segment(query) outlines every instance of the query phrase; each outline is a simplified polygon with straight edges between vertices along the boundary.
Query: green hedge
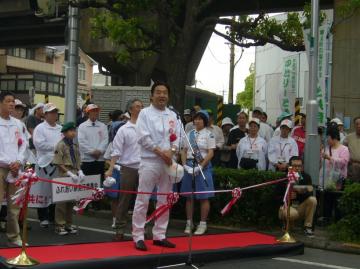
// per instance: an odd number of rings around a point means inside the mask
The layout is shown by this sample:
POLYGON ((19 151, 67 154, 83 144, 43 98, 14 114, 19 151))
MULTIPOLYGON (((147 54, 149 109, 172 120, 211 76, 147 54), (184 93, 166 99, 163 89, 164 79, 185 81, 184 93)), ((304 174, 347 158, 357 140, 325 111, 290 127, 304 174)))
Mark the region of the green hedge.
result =
MULTIPOLYGON (((271 227, 279 224, 278 215, 279 204, 276 200, 275 185, 271 185, 255 189, 247 190, 243 192, 242 196, 227 215, 222 217, 220 213, 221 209, 231 200, 231 193, 217 194, 211 200, 211 208, 209 216, 209 223, 227 225, 235 227, 244 227, 255 226, 261 228, 271 227)), ((236 187, 245 187, 284 177, 285 173, 266 171, 214 168, 214 179, 215 189, 232 189, 236 187)), ((172 211, 173 216, 183 219, 185 218, 184 198, 180 200, 174 207, 172 211)), ((195 203, 195 210, 194 219, 198 221, 199 215, 198 203, 195 203)))
POLYGON ((345 186, 344 193, 340 199, 339 206, 340 210, 344 217, 336 223, 330 226, 330 231, 332 238, 343 241, 359 243, 360 241, 360 183, 354 183, 345 186))

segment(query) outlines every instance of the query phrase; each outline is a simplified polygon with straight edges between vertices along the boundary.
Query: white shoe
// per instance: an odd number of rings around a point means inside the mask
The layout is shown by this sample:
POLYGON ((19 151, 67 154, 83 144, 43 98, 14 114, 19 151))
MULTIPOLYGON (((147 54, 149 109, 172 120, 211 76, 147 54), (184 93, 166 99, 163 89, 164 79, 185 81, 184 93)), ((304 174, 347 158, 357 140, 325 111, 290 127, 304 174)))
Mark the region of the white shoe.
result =
POLYGON ((66 227, 58 227, 55 229, 55 233, 61 236, 67 235, 69 232, 64 228, 66 227))
POLYGON ((44 228, 48 228, 49 224, 49 221, 48 220, 44 220, 40 222, 40 227, 44 228))
POLYGON ((65 227, 65 229, 68 233, 73 234, 77 234, 78 232, 78 230, 75 226, 71 225, 72 226, 65 227))
MULTIPOLYGON (((16 239, 18 240, 10 241, 9 240, 8 245, 11 246, 22 247, 22 243, 23 243, 21 239, 16 239)), ((29 246, 27 242, 25 245, 28 246, 29 246)))
POLYGON ((113 217, 113 222, 111 226, 111 228, 115 229, 116 227, 116 218, 113 217))
POLYGON ((196 232, 195 230, 194 235, 202 235, 206 233, 207 229, 207 225, 205 224, 199 224, 197 227, 196 232))
POLYGON ((184 231, 185 234, 190 234, 190 232, 191 232, 193 227, 191 227, 189 223, 187 223, 184 231))

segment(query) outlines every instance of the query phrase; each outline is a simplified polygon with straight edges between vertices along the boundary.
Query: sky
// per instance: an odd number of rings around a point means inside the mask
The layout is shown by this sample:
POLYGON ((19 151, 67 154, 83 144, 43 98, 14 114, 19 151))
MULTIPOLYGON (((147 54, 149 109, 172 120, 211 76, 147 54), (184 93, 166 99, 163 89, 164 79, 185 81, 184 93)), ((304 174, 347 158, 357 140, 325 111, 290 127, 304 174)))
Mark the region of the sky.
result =
MULTIPOLYGON (((223 38, 213 33, 205 51, 196 73, 196 87, 224 96, 225 103, 227 104, 229 79, 229 69, 230 47, 229 42, 223 38)), ((245 48, 245 49, 242 57, 235 68, 234 81, 234 101, 235 103, 237 93, 243 91, 245 86, 244 81, 249 74, 249 65, 255 61, 255 47, 245 48)), ((236 62, 242 52, 240 47, 235 46, 235 60, 236 62)), ((225 32, 224 26, 219 25, 215 27, 218 31, 225 32)))

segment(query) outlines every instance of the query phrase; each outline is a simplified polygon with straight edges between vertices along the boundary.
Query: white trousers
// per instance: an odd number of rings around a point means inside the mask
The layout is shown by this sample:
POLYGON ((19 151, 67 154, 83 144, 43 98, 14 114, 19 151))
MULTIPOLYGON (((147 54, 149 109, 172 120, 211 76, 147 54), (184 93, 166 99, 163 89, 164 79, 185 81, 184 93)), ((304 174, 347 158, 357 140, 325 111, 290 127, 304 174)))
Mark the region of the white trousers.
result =
MULTIPOLYGON (((173 184, 164 169, 164 162, 157 159, 147 159, 146 161, 142 160, 139 169, 139 181, 138 192, 152 192, 156 185, 158 193, 167 193, 172 191, 173 184)), ((137 194, 136 200, 133 213, 132 224, 132 232, 134 243, 140 240, 144 240, 144 231, 150 196, 150 194, 137 194)), ((152 231, 153 235, 153 240, 162 240, 166 238, 166 232, 169 220, 169 211, 167 211, 156 220, 152 231)), ((158 195, 157 200, 156 209, 162 205, 167 203, 167 199, 166 195, 158 195)))

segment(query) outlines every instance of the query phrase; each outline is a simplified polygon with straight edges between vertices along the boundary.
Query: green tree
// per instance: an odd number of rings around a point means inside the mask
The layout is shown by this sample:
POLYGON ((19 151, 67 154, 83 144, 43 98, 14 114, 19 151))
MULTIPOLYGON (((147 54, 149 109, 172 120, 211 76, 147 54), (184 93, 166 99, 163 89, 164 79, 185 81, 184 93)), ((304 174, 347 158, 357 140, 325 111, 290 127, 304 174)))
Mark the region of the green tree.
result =
POLYGON ((242 107, 240 108, 245 108, 251 110, 253 107, 253 100, 255 76, 255 71, 254 64, 252 63, 249 68, 249 70, 250 74, 245 78, 245 87, 243 92, 238 93, 236 99, 236 103, 240 105, 242 107))
POLYGON ((225 18, 221 18, 210 8, 222 2, 219 0, 77 0, 70 3, 83 9, 88 8, 93 8, 93 32, 95 38, 109 38, 117 49, 116 57, 121 68, 116 68, 124 73, 132 74, 136 77, 142 77, 141 81, 164 80, 172 86, 172 103, 179 111, 184 107, 185 85, 192 85, 197 67, 209 38, 213 32, 241 47, 260 46, 270 43, 274 44, 285 50, 294 51, 304 50, 304 46, 302 34, 302 24, 297 13, 290 13, 285 21, 279 22, 260 11, 258 17, 241 16, 235 21, 225 18), (221 33, 215 29, 215 24, 221 24, 227 27, 227 33, 221 33))

